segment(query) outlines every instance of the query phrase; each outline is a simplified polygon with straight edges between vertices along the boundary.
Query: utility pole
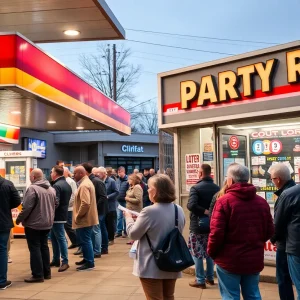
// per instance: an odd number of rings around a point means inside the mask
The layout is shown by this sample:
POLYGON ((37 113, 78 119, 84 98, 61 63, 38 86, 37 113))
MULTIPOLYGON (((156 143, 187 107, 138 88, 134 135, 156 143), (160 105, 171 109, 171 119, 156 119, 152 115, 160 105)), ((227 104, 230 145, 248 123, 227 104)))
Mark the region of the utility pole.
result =
POLYGON ((117 70, 116 63, 117 65, 116 58, 116 44, 113 44, 113 99, 116 103, 117 101, 117 70))

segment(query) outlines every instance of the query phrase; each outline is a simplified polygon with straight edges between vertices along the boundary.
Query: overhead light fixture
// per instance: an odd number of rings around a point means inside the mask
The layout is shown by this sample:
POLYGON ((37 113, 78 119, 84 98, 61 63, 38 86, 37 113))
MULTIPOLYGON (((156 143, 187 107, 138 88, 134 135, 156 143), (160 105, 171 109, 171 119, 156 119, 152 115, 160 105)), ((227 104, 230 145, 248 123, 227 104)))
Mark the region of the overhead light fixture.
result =
POLYGON ((84 127, 76 127, 77 130, 81 130, 85 128, 84 127))
POLYGON ((56 124, 56 121, 50 120, 46 122, 49 124, 56 124))
POLYGON ((80 31, 76 30, 65 30, 64 33, 65 35, 70 36, 78 36, 80 33, 80 31))
POLYGON ((11 114, 18 115, 22 113, 19 111, 11 111, 11 114))

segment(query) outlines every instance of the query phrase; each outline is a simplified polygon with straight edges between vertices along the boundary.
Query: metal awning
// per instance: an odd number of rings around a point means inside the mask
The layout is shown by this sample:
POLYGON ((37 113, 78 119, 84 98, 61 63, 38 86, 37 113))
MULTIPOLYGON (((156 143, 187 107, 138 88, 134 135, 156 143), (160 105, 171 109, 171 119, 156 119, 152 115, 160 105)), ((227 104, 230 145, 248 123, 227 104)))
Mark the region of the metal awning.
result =
POLYGON ((130 126, 130 115, 127 111, 101 92, 90 85, 77 75, 48 55, 31 42, 19 34, 0 34, 0 122, 5 124, 44 131, 65 130, 90 130, 109 129, 120 134, 129 135, 131 131, 130 126))
POLYGON ((0 0, 0 32, 19 32, 31 40, 36 43, 49 42, 83 41, 125 39, 125 31, 120 24, 104 0, 0 0), (76 30, 81 33, 77 36, 68 36, 63 33, 67 30, 76 30))

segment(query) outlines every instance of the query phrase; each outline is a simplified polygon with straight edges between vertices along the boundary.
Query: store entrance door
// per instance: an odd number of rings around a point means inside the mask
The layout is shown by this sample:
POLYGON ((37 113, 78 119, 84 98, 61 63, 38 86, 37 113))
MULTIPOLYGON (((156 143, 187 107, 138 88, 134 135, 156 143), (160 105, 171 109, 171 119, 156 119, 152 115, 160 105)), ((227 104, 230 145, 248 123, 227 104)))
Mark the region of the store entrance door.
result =
POLYGON ((219 183, 222 187, 224 181, 226 178, 227 170, 230 164, 234 163, 238 163, 245 166, 249 166, 248 152, 248 148, 249 143, 248 138, 248 134, 242 131, 225 129, 218 129, 219 145, 218 144, 219 160, 219 183))

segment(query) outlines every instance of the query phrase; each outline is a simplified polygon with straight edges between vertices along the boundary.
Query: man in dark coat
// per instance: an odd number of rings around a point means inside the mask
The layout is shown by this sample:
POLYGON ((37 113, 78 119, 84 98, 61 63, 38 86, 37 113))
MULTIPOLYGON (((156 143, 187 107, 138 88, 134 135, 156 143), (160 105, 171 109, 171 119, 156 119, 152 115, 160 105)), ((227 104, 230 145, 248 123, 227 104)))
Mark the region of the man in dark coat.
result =
POLYGON ((206 288, 206 283, 212 285, 214 284, 214 264, 212 259, 207 254, 207 250, 208 232, 203 232, 199 225, 199 218, 207 218, 208 220, 209 209, 213 196, 219 191, 219 187, 214 183, 211 177, 211 166, 207 164, 202 164, 199 173, 199 182, 191 188, 187 207, 190 212, 190 226, 189 247, 195 263, 196 279, 189 284, 190 286, 203 289, 206 288), (203 258, 206 258, 207 271, 205 275, 203 264, 203 258), (197 245, 200 245, 201 249, 197 249, 197 245))
POLYGON ((55 212, 54 224, 51 230, 51 237, 53 252, 53 256, 52 261, 50 265, 52 267, 59 267, 58 272, 63 272, 69 268, 68 259, 68 246, 67 241, 65 235, 65 231, 64 227, 67 222, 69 202, 72 194, 72 190, 70 186, 67 182, 64 176, 64 170, 62 166, 55 165, 52 169, 51 175, 52 181, 52 185, 56 192, 56 198, 57 204, 55 212), (63 259, 60 266, 60 256, 63 259))
MULTIPOLYGON (((292 282, 289 271, 287 258, 286 247, 286 236, 280 238, 275 232, 274 236, 270 239, 272 244, 276 245, 277 249, 276 254, 276 275, 277 279, 280 298, 282 300, 294 300, 294 295, 292 282)), ((277 210, 282 198, 281 196, 283 192, 291 187, 295 186, 295 182, 291 178, 290 172, 287 166, 283 163, 279 163, 272 166, 269 171, 272 180, 274 184, 278 189, 274 194, 278 197, 275 203, 274 210, 274 218, 276 218, 277 210)))
POLYGON ((100 258, 102 254, 108 254, 108 235, 106 226, 105 221, 108 210, 108 203, 106 189, 105 184, 97 177, 92 173, 93 166, 89 163, 83 163, 82 165, 86 171, 89 178, 92 182, 95 188, 96 197, 98 214, 99 224, 93 226, 93 232, 94 238, 92 239, 94 248, 94 254, 95 258, 100 258))
MULTIPOLYGON (((119 204, 124 207, 126 207, 126 203, 125 196, 126 198, 126 193, 129 187, 128 178, 127 174, 126 176, 125 168, 121 166, 121 167, 118 168, 118 175, 119 177, 116 182, 119 193, 117 198, 118 204, 119 204)), ((125 219, 123 216, 123 212, 119 209, 117 209, 117 231, 115 237, 121 237, 123 231, 123 236, 126 237, 126 226, 125 219)))
POLYGON ((250 175, 248 168, 238 164, 234 164, 229 166, 227 173, 227 189, 225 195, 220 197, 217 201, 211 217, 210 228, 210 232, 207 251, 209 255, 215 262, 217 266, 216 270, 219 282, 219 288, 223 299, 240 299, 240 289, 244 299, 261 299, 259 288, 259 273, 264 269, 264 250, 265 242, 269 240, 274 233, 274 228, 273 221, 269 206, 266 200, 256 194, 256 187, 248 183, 250 175))
POLYGON ((8 260, 7 253, 7 246, 9 239, 11 229, 14 227, 12 217, 11 209, 18 207, 22 203, 18 192, 14 186, 12 182, 5 179, 0 176, 0 200, 1 198, 0 205, 0 289, 5 289, 11 285, 11 281, 7 281, 7 264, 8 260))

